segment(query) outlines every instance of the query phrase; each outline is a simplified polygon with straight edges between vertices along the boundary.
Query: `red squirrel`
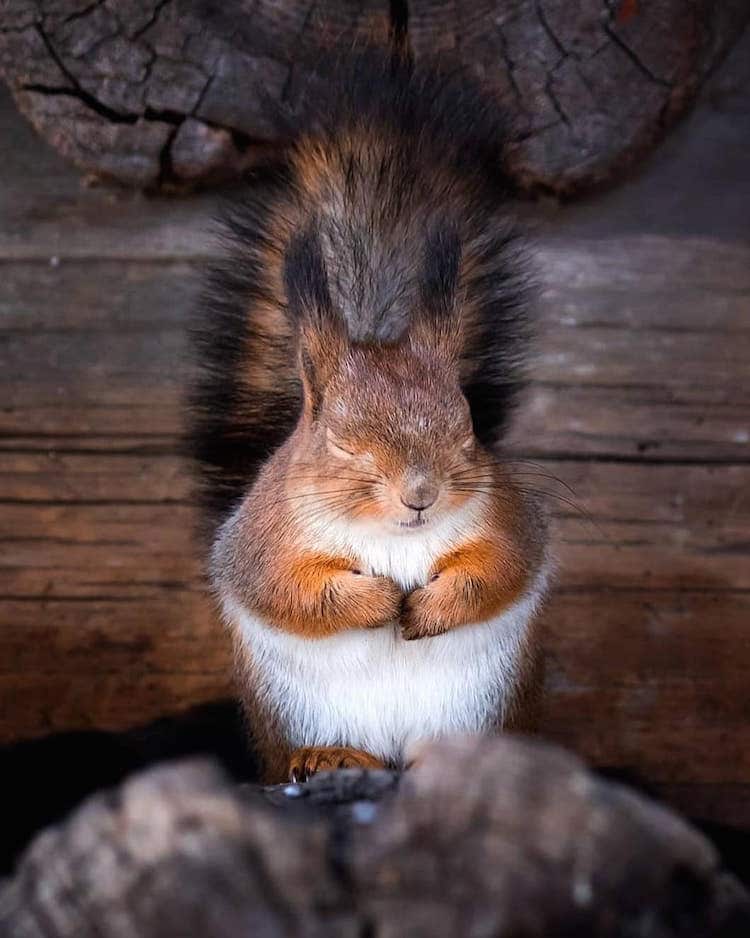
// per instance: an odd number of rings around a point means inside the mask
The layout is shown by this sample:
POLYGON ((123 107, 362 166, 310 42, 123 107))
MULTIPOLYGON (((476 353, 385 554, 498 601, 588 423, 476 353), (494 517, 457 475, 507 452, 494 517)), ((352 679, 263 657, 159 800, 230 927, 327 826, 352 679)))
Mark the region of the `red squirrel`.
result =
POLYGON ((249 175, 242 200, 228 212, 226 256, 210 272, 196 332, 202 374, 194 393, 193 447, 201 465, 210 539, 210 577, 235 642, 238 686, 266 782, 302 779, 321 769, 406 765, 417 742, 445 734, 531 726, 539 681, 539 644, 533 618, 547 580, 547 533, 542 507, 517 478, 498 450, 519 387, 528 334, 527 292, 517 237, 508 217, 508 186, 503 169, 505 131, 496 107, 466 77, 362 49, 338 67, 334 93, 309 103, 299 133, 286 149, 249 175))

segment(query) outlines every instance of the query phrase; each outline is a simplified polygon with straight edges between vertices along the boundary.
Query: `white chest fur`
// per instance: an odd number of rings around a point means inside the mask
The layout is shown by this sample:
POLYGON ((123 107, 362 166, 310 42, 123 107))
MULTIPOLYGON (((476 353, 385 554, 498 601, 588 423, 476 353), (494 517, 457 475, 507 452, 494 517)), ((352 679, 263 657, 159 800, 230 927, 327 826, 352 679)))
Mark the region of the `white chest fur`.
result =
MULTIPOLYGON (((393 762, 403 762, 413 742, 457 732, 482 732, 499 718, 515 681, 523 635, 543 590, 542 574, 523 597, 495 619, 459 628, 434 638, 405 642, 396 623, 376 630, 353 630, 325 639, 311 640, 287 633, 264 622, 229 598, 225 598, 225 613, 251 652, 261 695, 280 718, 292 746, 351 745, 393 762)), ((469 515, 449 519, 432 528, 384 536, 373 530, 323 524, 314 534, 317 549, 354 553, 366 573, 390 576, 406 590, 426 583, 433 560, 462 541, 459 531, 472 530, 469 515)))

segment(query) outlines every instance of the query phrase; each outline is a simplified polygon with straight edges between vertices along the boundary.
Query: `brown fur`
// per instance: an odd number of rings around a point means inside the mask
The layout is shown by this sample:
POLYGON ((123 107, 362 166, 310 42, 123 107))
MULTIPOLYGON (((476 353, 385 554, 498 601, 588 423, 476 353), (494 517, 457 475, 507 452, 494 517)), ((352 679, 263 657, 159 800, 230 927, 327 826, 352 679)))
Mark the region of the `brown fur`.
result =
MULTIPOLYGON (((492 617, 513 602, 530 583, 542 562, 546 534, 537 506, 492 452, 522 381, 520 365, 527 336, 525 284, 505 206, 501 128, 495 102, 484 102, 475 88, 446 74, 413 73, 406 63, 366 54, 341 87, 340 101, 326 105, 275 166, 251 179, 246 203, 229 222, 235 251, 214 275, 209 340, 204 345, 210 373, 197 394, 196 451, 204 466, 206 503, 213 508, 213 579, 220 591, 278 628, 316 642, 343 630, 373 628, 400 619, 405 639, 415 640, 492 617), (482 515, 462 546, 436 561, 430 582, 404 597, 395 582, 358 571, 355 556, 328 556, 317 548, 307 526, 312 519, 418 526, 471 501, 482 505, 482 515)), ((354 756, 344 750, 293 755, 275 716, 263 704, 251 651, 238 642, 240 686, 268 780, 280 781, 294 764, 306 771, 354 756)), ((534 642, 530 638, 510 717, 515 726, 531 706, 536 683, 534 642)))
MULTIPOLYGON (((258 612, 280 628, 313 639, 325 637, 342 629, 377 627, 398 617, 402 598, 401 591, 388 578, 363 575, 357 568, 353 558, 327 556, 300 545, 302 538, 298 517, 308 497, 313 506, 318 495, 312 489, 316 481, 307 470, 299 471, 290 456, 295 442, 294 436, 264 468, 252 493, 222 542, 217 562, 224 578, 229 577, 235 596, 248 608, 258 612)), ((318 488, 324 499, 331 486, 318 488)))
MULTIPOLYGON (((411 341, 396 348, 347 348, 329 336, 311 349, 311 369, 305 383, 307 400, 297 429, 261 471, 255 486, 223 533, 215 558, 217 576, 243 605, 281 628, 314 641, 345 629, 376 628, 400 618, 405 639, 416 640, 494 616, 521 595, 542 560, 543 534, 535 504, 515 488, 512 477, 471 435, 469 414, 452 369, 432 352, 415 351, 411 341), (353 557, 325 555, 306 545, 304 519, 324 510, 352 519, 371 518, 387 525, 412 520, 420 514, 401 502, 403 482, 414 465, 438 486, 438 500, 425 513, 444 511, 479 495, 488 506, 471 540, 435 562, 432 581, 405 597, 390 578, 362 574, 353 557), (409 408, 416 408, 414 417, 429 418, 425 426, 410 428, 409 408)), ((255 742, 265 761, 267 780, 287 778, 291 765, 309 772, 314 769, 297 761, 253 691, 254 676, 251 654, 242 648, 242 686, 252 725, 263 727, 255 742)), ((533 691, 530 673, 523 673, 513 707, 513 721, 521 714, 533 691)))

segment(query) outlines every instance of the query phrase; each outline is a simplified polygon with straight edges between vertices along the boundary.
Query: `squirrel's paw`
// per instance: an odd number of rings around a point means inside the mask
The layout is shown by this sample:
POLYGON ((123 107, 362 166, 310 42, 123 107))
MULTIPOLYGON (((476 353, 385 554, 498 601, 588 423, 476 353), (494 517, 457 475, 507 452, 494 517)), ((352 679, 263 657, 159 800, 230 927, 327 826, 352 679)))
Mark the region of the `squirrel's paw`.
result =
POLYGON ((361 750, 348 747, 303 747, 294 751, 291 755, 289 765, 289 777, 292 782, 298 782, 305 781, 318 772, 347 768, 381 769, 385 767, 384 763, 379 759, 361 750))
POLYGON ((448 629, 441 622, 440 610, 435 608, 434 595, 429 586, 416 589, 405 598, 400 619, 401 633, 404 640, 410 641, 439 635, 448 629))
POLYGON ((353 599, 356 604, 356 612, 352 617, 352 621, 365 628, 379 628, 398 619, 403 599, 403 593, 393 580, 384 576, 372 576, 356 573, 350 583, 353 599))

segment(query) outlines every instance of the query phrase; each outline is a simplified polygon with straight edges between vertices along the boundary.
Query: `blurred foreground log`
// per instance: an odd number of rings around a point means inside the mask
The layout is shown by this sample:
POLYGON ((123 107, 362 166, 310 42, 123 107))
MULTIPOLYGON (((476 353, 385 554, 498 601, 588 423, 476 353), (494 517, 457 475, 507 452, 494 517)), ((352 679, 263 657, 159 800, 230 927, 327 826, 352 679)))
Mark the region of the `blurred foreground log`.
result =
POLYGON ((573 758, 556 749, 516 738, 450 740, 429 747, 421 764, 398 783, 391 773, 349 771, 317 777, 309 785, 238 791, 208 763, 185 763, 143 773, 113 792, 95 797, 63 824, 40 835, 26 853, 15 875, 0 893, 0 933, 18 938, 179 938, 239 938, 243 936, 515 936, 647 936, 653 938, 746 935, 750 932, 750 901, 740 885, 720 868, 712 845, 674 815, 616 785, 595 779, 573 758))
POLYGON ((377 0, 195 0, 0 0, 0 68, 21 110, 52 145, 88 172, 140 187, 178 186, 235 176, 279 140, 278 110, 288 107, 331 41, 395 33, 419 60, 447 54, 464 64, 485 84, 514 122, 510 169, 522 187, 566 193, 605 179, 644 153, 691 102, 703 78, 740 33, 750 16, 747 0, 599 0, 492 0, 447 4, 439 0, 377 0))

